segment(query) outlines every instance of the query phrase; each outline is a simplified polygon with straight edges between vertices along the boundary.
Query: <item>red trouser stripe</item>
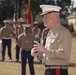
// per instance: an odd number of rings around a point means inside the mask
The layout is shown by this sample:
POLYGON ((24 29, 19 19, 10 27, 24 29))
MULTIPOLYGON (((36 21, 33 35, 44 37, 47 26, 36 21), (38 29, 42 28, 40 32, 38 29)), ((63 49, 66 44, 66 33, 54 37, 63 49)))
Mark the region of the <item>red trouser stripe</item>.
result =
POLYGON ((56 75, 60 75, 60 69, 56 69, 56 75))

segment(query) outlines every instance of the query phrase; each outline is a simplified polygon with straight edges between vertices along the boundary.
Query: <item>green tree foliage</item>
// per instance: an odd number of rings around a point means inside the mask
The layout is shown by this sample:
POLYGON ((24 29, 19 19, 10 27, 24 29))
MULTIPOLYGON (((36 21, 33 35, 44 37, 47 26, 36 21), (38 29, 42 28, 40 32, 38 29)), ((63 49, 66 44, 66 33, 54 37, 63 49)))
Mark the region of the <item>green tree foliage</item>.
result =
MULTIPOLYGON (((31 10, 34 18, 35 20, 36 15, 40 13, 41 11, 40 7, 39 6, 39 5, 44 4, 48 4, 57 5, 61 7, 62 7, 62 11, 65 7, 66 6, 68 6, 68 9, 71 4, 71 0, 30 0, 31 2, 31 10)), ((27 5, 28 4, 28 0, 22 0, 24 1, 22 5, 27 5)), ((67 10, 67 8, 65 9, 67 10)), ((26 8, 27 10, 27 7, 26 8)), ((68 12, 69 11, 67 11, 67 12, 68 12)))
POLYGON ((13 14, 14 9, 13 11, 14 7, 13 9, 13 0, 0 0, 0 21, 4 21, 2 20, 12 18, 13 14))
MULTIPOLYGON (((71 0, 30 0, 31 2, 31 9, 33 16, 34 21, 36 17, 41 11, 41 10, 39 6, 39 5, 44 4, 55 4, 61 6, 64 10, 65 6, 68 6, 68 8, 71 4, 71 0)), ((8 18, 13 18, 14 8, 14 0, 0 0, 0 21, 1 21, 8 18)), ((26 9, 27 9, 28 0, 17 0, 18 5, 19 17, 21 17, 21 10, 26 9)), ((25 10, 25 12, 26 12, 26 11, 25 10)), ((26 15, 27 15, 27 14, 26 13, 26 15)))

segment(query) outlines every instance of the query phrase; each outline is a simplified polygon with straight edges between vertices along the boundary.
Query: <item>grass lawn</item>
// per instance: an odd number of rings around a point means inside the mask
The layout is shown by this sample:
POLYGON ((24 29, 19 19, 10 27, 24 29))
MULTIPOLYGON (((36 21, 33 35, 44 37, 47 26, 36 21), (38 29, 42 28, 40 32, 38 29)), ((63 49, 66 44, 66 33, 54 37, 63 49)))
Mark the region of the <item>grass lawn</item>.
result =
MULTIPOLYGON (((13 39, 12 48, 12 52, 13 62, 9 62, 8 60, 7 49, 6 52, 5 58, 6 56, 6 58, 4 62, 1 62, 1 44, 0 47, 0 75, 21 75, 21 62, 17 63, 16 61, 15 63, 15 46, 14 41, 13 39)), ((44 66, 37 61, 36 56, 34 60, 35 74, 38 75, 44 75, 44 66)), ((76 65, 76 39, 74 36, 73 41, 72 50, 70 62, 72 65, 74 65, 75 62, 75 65, 76 65)), ((76 66, 69 66, 71 67, 69 67, 68 71, 69 69, 69 75, 76 75, 76 66)), ((30 75, 29 70, 28 63, 27 66, 27 75, 30 75)))

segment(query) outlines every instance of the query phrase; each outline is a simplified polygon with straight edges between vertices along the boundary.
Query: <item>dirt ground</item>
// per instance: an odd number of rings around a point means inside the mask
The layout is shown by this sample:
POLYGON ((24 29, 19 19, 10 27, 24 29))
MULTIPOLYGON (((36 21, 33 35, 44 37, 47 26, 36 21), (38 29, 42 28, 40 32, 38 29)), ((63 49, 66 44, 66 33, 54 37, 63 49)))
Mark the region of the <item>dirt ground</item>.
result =
MULTIPOLYGON (((8 56, 7 53, 7 49, 6 52, 6 57, 5 55, 6 58, 4 62, 1 62, 1 44, 0 47, 0 75, 20 75, 21 73, 21 62, 17 63, 16 61, 15 63, 15 47, 14 40, 13 38, 12 49, 13 62, 9 62, 8 56)), ((73 41, 72 50, 71 56, 70 63, 68 70, 69 71, 69 75, 76 75, 76 37, 73 37, 73 41)), ((44 73, 44 66, 37 61, 36 56, 34 62, 35 71, 36 75, 43 75, 44 73)), ((27 75, 30 75, 29 70, 28 63, 27 66, 27 75)))

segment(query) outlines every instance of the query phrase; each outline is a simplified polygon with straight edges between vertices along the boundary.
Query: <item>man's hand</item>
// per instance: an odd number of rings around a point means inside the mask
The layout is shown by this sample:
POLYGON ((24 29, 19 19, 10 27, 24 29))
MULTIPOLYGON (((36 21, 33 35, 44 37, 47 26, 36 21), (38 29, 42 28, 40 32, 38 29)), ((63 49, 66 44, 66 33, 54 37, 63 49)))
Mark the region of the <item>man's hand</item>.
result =
POLYGON ((32 56, 36 56, 43 57, 43 53, 39 51, 34 48, 32 48, 31 53, 32 56))
POLYGON ((20 48, 20 54, 22 52, 22 48, 20 48))
POLYGON ((38 56, 38 53, 36 49, 34 48, 32 48, 31 53, 32 56, 38 56))
POLYGON ((32 47, 31 54, 33 56, 38 56, 42 57, 43 55, 43 53, 45 53, 46 48, 38 42, 36 41, 34 41, 35 44, 33 49, 32 47))
POLYGON ((35 41, 33 42, 35 43, 34 48, 39 52, 45 53, 46 48, 41 44, 39 42, 35 41))

